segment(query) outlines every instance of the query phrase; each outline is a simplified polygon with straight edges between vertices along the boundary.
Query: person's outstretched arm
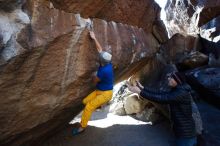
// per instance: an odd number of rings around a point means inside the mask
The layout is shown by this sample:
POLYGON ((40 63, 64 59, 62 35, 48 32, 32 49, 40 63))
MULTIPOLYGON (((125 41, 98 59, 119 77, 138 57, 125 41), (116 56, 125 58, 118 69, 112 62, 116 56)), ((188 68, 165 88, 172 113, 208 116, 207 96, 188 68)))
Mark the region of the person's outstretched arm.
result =
POLYGON ((138 87, 142 90, 149 92, 156 93, 165 94, 170 92, 168 91, 160 90, 153 88, 149 88, 151 87, 144 86, 138 81, 136 81, 137 85, 137 87, 138 87))
POLYGON ((181 102, 182 98, 184 98, 184 97, 187 93, 183 91, 179 90, 173 90, 169 92, 165 93, 158 93, 146 91, 142 89, 142 90, 136 86, 134 86, 128 85, 128 88, 130 91, 138 94, 144 98, 155 102, 162 103, 166 103, 181 102))
POLYGON ((183 97, 187 94, 185 92, 177 90, 175 90, 168 92, 161 93, 159 92, 160 93, 145 91, 147 90, 141 90, 140 94, 143 98, 153 101, 160 103, 168 103, 181 102, 182 98, 185 98, 183 97))
POLYGON ((92 31, 90 31, 90 37, 95 41, 96 47, 99 53, 100 53, 104 50, 103 49, 98 41, 95 36, 94 32, 92 31))
POLYGON ((143 90, 149 92, 156 93, 165 94, 169 93, 168 89, 167 91, 158 89, 152 88, 146 86, 145 85, 143 90))

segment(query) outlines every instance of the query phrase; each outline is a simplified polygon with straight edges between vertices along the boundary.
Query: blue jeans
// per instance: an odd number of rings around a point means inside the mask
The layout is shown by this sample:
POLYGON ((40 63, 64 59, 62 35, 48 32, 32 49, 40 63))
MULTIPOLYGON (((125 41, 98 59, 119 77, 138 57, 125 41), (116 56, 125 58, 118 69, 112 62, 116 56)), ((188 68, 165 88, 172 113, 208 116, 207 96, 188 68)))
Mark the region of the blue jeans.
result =
POLYGON ((192 137, 194 138, 177 138, 176 141, 176 145, 179 146, 196 146, 197 142, 196 137, 192 137))

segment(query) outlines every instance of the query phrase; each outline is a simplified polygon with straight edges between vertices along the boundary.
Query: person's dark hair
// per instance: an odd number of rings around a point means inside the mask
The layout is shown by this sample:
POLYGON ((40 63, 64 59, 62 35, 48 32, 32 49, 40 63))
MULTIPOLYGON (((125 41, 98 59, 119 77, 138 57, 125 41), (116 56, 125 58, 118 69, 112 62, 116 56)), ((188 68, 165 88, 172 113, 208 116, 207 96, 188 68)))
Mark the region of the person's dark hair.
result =
POLYGON ((179 72, 173 72, 171 73, 170 73, 166 76, 173 78, 178 84, 182 84, 185 83, 185 78, 184 74, 183 74, 179 72))

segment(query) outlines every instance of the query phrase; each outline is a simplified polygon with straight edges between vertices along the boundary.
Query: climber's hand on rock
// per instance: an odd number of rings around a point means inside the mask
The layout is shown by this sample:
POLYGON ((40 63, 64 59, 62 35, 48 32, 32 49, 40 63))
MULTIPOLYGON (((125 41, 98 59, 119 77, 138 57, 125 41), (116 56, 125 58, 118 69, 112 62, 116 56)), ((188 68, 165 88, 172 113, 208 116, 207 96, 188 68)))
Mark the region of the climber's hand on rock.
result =
POLYGON ((90 33, 90 36, 92 39, 96 39, 95 35, 93 31, 88 32, 90 33))

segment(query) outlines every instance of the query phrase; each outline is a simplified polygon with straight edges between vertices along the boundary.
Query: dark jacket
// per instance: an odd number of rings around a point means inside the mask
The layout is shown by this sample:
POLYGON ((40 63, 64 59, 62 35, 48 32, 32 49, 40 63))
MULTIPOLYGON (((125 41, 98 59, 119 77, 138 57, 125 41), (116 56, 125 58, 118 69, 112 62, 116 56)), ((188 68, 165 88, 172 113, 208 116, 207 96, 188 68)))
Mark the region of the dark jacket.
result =
POLYGON ((190 92, 191 88, 186 84, 182 84, 184 85, 179 85, 171 90, 166 92, 167 91, 159 91, 151 89, 145 87, 141 92, 140 94, 142 97, 155 102, 162 103, 166 103, 170 105, 170 109, 171 119, 173 123, 173 129, 176 136, 177 137, 191 138, 196 136, 195 128, 195 124, 193 119, 192 116, 192 112, 191 99, 190 92))

